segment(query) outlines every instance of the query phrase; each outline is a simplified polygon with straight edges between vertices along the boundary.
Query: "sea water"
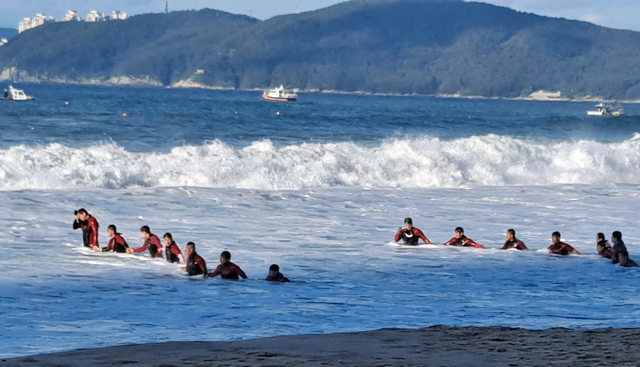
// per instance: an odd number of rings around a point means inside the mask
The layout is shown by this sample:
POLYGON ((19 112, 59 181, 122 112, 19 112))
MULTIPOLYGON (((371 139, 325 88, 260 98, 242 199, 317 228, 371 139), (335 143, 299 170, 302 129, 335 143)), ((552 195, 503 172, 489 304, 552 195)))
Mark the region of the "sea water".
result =
POLYGON ((615 266, 595 253, 595 235, 620 230, 633 258, 640 257, 640 230, 635 214, 640 211, 640 107, 627 106, 628 117, 615 118, 586 117, 587 103, 443 99, 414 97, 301 94, 299 102, 285 104, 262 101, 258 92, 35 85, 24 87, 37 101, 0 103, 0 302, 0 357, 7 357, 65 350, 150 342, 201 340, 236 340, 270 336, 370 330, 389 327, 418 328, 432 325, 549 328, 640 327, 639 270, 615 266), (100 222, 100 244, 107 245, 106 226, 114 223, 133 247, 141 246, 138 229, 147 224, 159 237, 170 231, 181 248, 191 240, 212 270, 218 264, 220 251, 228 250, 250 279, 237 281, 184 276, 174 264, 142 254, 132 255, 94 253, 83 249, 81 232, 72 230, 73 210, 84 207, 100 222), (436 244, 450 239, 456 226, 488 249, 442 247, 400 248, 389 245, 406 216, 436 244), (546 251, 553 230, 581 252, 582 256, 550 256, 546 251), (514 228, 531 251, 499 251, 508 228, 514 228), (293 283, 272 283, 262 280, 274 262, 293 283))

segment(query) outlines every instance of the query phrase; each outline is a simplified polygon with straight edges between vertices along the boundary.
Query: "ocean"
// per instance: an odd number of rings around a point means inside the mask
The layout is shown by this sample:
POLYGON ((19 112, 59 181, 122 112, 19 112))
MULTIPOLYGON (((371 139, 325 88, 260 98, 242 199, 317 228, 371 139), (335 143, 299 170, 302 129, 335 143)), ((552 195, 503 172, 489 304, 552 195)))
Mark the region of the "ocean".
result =
POLYGON ((640 229, 635 215, 640 209, 640 106, 626 105, 627 116, 615 118, 585 116, 594 103, 548 102, 302 93, 297 103, 264 102, 258 92, 24 84, 16 86, 37 97, 36 102, 0 102, 0 251, 0 357, 149 342, 234 340, 284 335, 357 331, 385 328, 418 328, 441 324, 452 326, 502 326, 538 329, 557 327, 577 328, 640 327, 639 269, 621 268, 596 255, 595 233, 620 230, 633 258, 640 259, 640 229), (131 246, 140 247, 139 227, 147 224, 159 237, 170 231, 181 249, 191 240, 212 270, 218 264, 221 251, 228 250, 250 279, 238 281, 186 277, 177 266, 145 254, 119 255, 83 251, 81 232, 72 230, 73 211, 83 206, 100 222, 100 245, 107 245, 106 226, 114 223, 131 246), (449 240, 457 226, 488 249, 442 247, 398 248, 390 244, 406 216, 436 244, 449 240), (553 230, 582 253, 578 256, 550 256, 546 251, 553 230), (510 227, 531 250, 524 252, 499 250, 510 227), (263 281, 274 262, 293 283, 277 284, 263 281))

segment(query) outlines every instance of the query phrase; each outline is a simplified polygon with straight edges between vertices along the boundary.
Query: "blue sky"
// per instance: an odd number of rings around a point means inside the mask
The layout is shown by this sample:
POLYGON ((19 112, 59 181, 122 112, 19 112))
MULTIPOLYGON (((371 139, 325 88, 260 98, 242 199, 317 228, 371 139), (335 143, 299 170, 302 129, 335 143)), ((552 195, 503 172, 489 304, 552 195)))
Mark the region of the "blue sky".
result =
MULTIPOLYGON (((640 1, 636 0, 487 0, 486 2, 536 14, 582 20, 609 27, 640 31, 640 1)), ((106 12, 113 10, 125 11, 130 14, 137 14, 164 11, 165 0, 0 0, 0 27, 16 28, 19 21, 24 17, 30 17, 39 12, 61 19, 68 9, 77 10, 83 19, 89 11, 94 9, 106 12)), ((227 11, 233 13, 251 15, 260 19, 267 19, 276 15, 314 10, 342 2, 341 0, 169 0, 170 10, 200 9, 207 7, 227 11)))

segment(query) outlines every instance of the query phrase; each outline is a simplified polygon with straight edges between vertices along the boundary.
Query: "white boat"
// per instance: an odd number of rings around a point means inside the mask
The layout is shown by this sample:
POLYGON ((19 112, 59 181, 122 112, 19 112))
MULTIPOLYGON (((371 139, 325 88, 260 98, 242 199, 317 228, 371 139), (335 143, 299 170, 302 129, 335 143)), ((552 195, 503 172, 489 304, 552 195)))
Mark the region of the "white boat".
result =
POLYGON ((282 84, 281 86, 276 88, 264 91, 262 97, 263 99, 273 101, 296 101, 298 97, 296 93, 290 90, 285 90, 282 84))
POLYGON ((614 106, 610 104, 601 102, 594 107, 597 109, 587 111, 588 116, 620 116, 624 115, 624 109, 620 106, 614 106))
POLYGON ((3 99, 8 100, 20 101, 31 100, 35 99, 35 98, 24 93, 24 91, 13 87, 11 85, 6 89, 4 91, 3 99))

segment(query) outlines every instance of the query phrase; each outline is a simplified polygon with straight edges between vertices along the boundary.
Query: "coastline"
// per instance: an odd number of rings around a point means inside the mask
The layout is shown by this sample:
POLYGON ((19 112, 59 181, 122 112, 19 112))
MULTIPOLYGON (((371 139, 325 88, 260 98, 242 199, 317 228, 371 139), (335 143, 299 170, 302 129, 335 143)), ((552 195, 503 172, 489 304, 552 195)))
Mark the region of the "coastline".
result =
POLYGON ((404 329, 388 329, 351 333, 284 336, 252 340, 217 342, 172 342, 123 346, 81 350, 0 360, 0 367, 11 366, 119 366, 132 363, 138 366, 168 366, 191 365, 224 366, 298 366, 302 365, 327 366, 387 366, 391 365, 414 366, 424 365, 435 366, 482 366, 499 365, 522 366, 559 365, 585 366, 608 365, 635 366, 640 352, 640 329, 615 329, 577 330, 557 328, 542 330, 531 330, 500 327, 459 327, 433 326, 428 328, 412 330, 404 329))

